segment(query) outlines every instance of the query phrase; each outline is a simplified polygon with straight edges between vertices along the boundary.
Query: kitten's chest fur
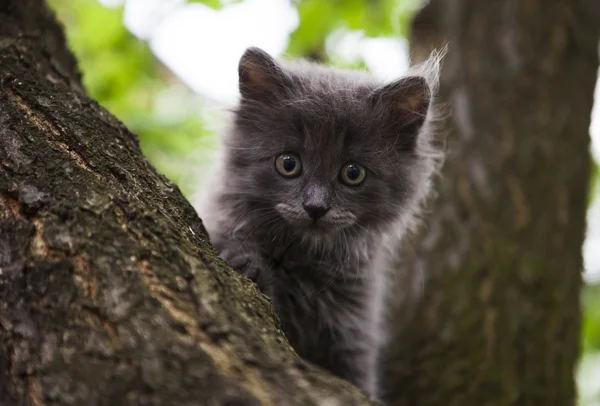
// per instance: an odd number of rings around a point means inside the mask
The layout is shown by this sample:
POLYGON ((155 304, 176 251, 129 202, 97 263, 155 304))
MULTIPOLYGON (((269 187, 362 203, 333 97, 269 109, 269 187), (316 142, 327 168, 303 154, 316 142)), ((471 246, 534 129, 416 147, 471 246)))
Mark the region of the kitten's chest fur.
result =
MULTIPOLYGON (((343 362, 339 354, 346 350, 360 352, 374 349, 377 338, 376 321, 371 310, 378 298, 374 297, 375 280, 378 276, 379 272, 371 272, 374 263, 375 249, 365 235, 360 239, 340 235, 326 240, 297 239, 284 247, 265 244, 266 251, 273 254, 273 266, 263 278, 264 284, 263 290, 270 297, 288 339, 300 356, 320 365, 330 365, 343 362)), ((344 365, 338 365, 337 369, 343 369, 344 365)))

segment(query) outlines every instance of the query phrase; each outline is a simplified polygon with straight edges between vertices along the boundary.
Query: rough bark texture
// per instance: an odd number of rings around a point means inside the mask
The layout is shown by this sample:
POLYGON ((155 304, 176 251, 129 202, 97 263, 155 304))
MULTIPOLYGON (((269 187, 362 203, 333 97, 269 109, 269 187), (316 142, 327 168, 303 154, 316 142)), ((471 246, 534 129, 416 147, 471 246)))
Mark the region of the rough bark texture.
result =
POLYGON ((174 185, 156 172, 142 156, 135 135, 84 94, 74 58, 65 48, 63 34, 41 0, 1 1, 0 6, 0 406, 99 405, 349 405, 370 404, 356 388, 305 363, 295 355, 277 327, 269 304, 251 283, 230 270, 209 246, 202 223, 174 185))
POLYGON ((407 251, 402 293, 401 310, 397 336, 386 377, 392 405, 575 405, 574 370, 578 354, 580 322, 579 297, 582 265, 581 248, 585 230, 586 199, 590 174, 589 127, 598 62, 598 41, 600 29, 600 3, 593 0, 533 0, 529 1, 431 0, 413 20, 412 51, 417 62, 426 56, 431 48, 450 43, 441 78, 441 99, 449 108, 448 156, 438 187, 439 193, 419 239, 412 244, 416 255, 407 251))

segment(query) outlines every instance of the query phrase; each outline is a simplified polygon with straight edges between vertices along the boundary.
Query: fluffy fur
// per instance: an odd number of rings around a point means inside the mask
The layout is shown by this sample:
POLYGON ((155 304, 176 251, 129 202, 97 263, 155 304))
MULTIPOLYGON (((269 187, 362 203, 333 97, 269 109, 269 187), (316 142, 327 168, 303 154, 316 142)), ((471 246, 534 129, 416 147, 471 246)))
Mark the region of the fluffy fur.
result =
POLYGON ((386 328, 381 323, 390 247, 397 247, 399 239, 413 226, 423 200, 427 196, 439 154, 432 145, 430 126, 432 115, 432 97, 436 90, 439 55, 435 55, 409 75, 389 84, 382 83, 364 72, 342 71, 306 62, 283 65, 258 48, 249 48, 241 59, 239 68, 241 100, 235 112, 231 130, 224 139, 224 155, 202 215, 214 246, 230 266, 255 281, 260 289, 270 297, 289 342, 302 357, 346 379, 377 397, 377 350, 386 328), (277 172, 274 162, 282 153, 295 153, 301 161, 301 174, 288 179, 277 172), (367 170, 364 183, 350 187, 340 180, 340 169, 348 162, 361 164, 367 170), (327 206, 329 210, 315 222, 304 208, 311 202, 327 206))

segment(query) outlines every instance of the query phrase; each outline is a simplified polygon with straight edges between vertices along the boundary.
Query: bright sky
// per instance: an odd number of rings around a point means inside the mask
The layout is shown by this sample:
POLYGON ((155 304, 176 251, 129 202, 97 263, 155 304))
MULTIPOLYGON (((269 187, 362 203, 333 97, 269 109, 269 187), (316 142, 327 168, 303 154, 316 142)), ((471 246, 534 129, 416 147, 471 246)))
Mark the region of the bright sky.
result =
MULTIPOLYGON (((600 281, 600 187, 598 190, 595 202, 588 212, 588 225, 587 223, 588 232, 586 240, 584 244, 583 251, 586 271, 584 276, 587 281, 600 281)), ((600 162, 600 73, 599 75, 595 90, 595 102, 592 114, 592 120, 590 128, 590 132, 592 140, 592 153, 596 162, 600 162)))
MULTIPOLYGON (((298 13, 289 0, 247 0, 229 5, 218 11, 199 3, 189 4, 182 0, 98 0, 107 7, 116 7, 125 3, 125 24, 133 34, 147 41, 155 55, 195 92, 225 107, 235 104, 238 96, 237 81, 237 63, 244 50, 250 45, 259 46, 277 58, 285 52, 289 36, 299 24, 298 13)), ((388 79, 403 73, 408 67, 407 46, 405 41, 386 38, 365 38, 361 32, 339 31, 331 35, 325 46, 330 55, 348 60, 362 57, 373 72, 383 78, 388 79)), ((588 219, 588 236, 584 245, 586 280, 600 280, 600 195, 595 205, 590 209, 588 219)), ((592 112, 592 151, 597 161, 600 162, 600 101, 592 112)), ((596 100, 600 100, 600 83, 596 89, 596 100)))

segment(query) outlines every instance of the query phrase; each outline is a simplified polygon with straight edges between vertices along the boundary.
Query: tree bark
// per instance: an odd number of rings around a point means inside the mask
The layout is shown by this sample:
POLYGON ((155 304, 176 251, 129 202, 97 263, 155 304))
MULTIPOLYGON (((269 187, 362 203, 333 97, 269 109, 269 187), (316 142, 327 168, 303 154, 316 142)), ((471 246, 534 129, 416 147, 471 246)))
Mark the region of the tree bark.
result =
POLYGON ((75 60, 65 47, 62 31, 41 0, 7 0, 0 2, 0 406, 101 405, 369 405, 364 395, 350 384, 300 360, 283 337, 267 299, 251 283, 228 268, 211 247, 201 221, 175 185, 157 173, 141 154, 136 136, 84 93, 75 60))
POLYGON ((588 185, 590 181, 589 127, 598 63, 598 44, 600 29, 600 3, 592 0, 499 1, 431 0, 415 17, 412 28, 412 50, 416 63, 428 55, 432 46, 450 45, 441 76, 440 100, 448 107, 447 159, 437 186, 438 196, 426 218, 422 233, 405 255, 401 280, 397 338, 390 353, 387 373, 388 398, 393 405, 571 405, 576 403, 574 374, 580 341, 580 298, 582 262, 581 249, 584 237, 588 185))

